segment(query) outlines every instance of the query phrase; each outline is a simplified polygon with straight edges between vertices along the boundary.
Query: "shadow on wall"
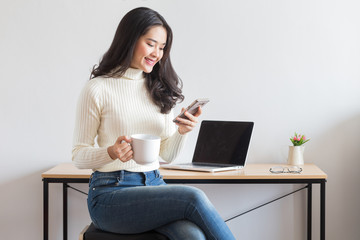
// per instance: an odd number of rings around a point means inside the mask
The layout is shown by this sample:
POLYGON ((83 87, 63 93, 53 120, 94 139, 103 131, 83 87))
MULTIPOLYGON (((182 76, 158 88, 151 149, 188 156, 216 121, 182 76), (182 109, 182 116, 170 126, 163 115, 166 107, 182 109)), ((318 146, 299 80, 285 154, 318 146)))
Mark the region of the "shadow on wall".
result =
POLYGON ((42 188, 41 173, 45 170, 40 170, 33 173, 14 180, 1 183, 0 186, 1 197, 0 202, 1 206, 0 211, 0 228, 1 236, 5 239, 42 239, 42 188))
POLYGON ((309 145, 309 153, 306 157, 309 161, 318 165, 328 176, 328 181, 326 187, 326 221, 327 229, 326 235, 330 237, 329 239, 342 239, 345 235, 347 239, 357 239, 360 234, 360 230, 358 224, 360 221, 360 211, 358 207, 360 195, 360 189, 358 186, 360 183, 360 149, 359 145, 360 129, 360 115, 358 115, 330 128, 325 132, 320 135, 313 138, 309 145), (335 228, 329 226, 337 226, 335 228))
MULTIPOLYGON (((45 168, 19 178, 15 178, 9 181, 0 183, 0 190, 1 194, 0 201, 0 227, 1 239, 42 239, 43 235, 43 184, 41 174, 50 168, 45 168)), ((90 221, 87 210, 86 200, 86 196, 72 190, 68 191, 69 204, 68 208, 69 218, 68 235, 69 239, 77 239, 79 233, 90 221)), ((49 239, 62 239, 62 184, 49 184, 49 239)), ((87 192, 87 184, 72 184, 72 186, 83 191, 87 192)))
POLYGON ((315 163, 328 174, 329 182, 332 182, 332 179, 341 180, 346 180, 346 179, 360 182, 360 176, 359 172, 360 162, 359 158, 360 154, 359 142, 360 132, 360 114, 331 128, 327 131, 318 136, 314 137, 308 144, 311 145, 311 153, 307 156, 310 161, 315 163))

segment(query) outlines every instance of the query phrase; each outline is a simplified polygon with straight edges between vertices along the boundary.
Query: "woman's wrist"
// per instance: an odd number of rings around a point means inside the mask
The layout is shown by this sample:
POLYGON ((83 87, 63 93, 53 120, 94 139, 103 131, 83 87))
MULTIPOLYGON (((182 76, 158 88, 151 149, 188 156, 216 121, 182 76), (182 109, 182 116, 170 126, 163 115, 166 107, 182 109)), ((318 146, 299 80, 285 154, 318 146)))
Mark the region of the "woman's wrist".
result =
POLYGON ((188 132, 185 131, 181 131, 181 130, 182 129, 178 128, 178 132, 180 135, 184 135, 188 132))
POLYGON ((117 158, 113 151, 113 146, 109 146, 107 149, 107 151, 111 159, 114 160, 117 158))

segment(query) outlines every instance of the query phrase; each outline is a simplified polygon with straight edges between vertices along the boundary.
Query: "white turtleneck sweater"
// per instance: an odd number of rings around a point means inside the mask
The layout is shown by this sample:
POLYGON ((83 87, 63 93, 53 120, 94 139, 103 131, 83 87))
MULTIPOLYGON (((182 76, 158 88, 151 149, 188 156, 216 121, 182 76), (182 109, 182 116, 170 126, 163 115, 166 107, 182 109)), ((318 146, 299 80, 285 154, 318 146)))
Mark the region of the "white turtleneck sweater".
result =
POLYGON ((80 96, 77 108, 72 154, 75 165, 79 168, 90 168, 96 171, 108 172, 119 170, 124 170, 136 172, 143 172, 153 170, 159 168, 159 160, 149 165, 139 165, 133 159, 127 162, 123 162, 118 159, 114 160, 108 155, 107 148, 113 145, 119 136, 129 136, 140 133, 156 135, 161 137, 160 157, 168 162, 172 162, 179 153, 183 146, 185 141, 185 136, 178 133, 176 126, 172 121, 174 117, 173 110, 168 114, 162 114, 159 107, 154 104, 149 95, 145 85, 145 80, 142 70, 129 68, 121 78, 108 78, 98 77, 88 81, 80 96), (94 146, 96 138, 98 146, 94 146))

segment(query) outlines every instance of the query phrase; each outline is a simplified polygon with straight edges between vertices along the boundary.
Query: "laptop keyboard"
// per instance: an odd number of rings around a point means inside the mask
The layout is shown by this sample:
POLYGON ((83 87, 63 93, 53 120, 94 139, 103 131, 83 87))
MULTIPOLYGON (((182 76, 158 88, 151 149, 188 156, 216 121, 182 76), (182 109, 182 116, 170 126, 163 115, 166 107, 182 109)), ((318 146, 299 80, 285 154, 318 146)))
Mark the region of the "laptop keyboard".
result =
POLYGON ((235 165, 224 164, 208 163, 184 163, 186 164, 182 164, 180 165, 195 167, 209 168, 220 167, 231 167, 235 165))

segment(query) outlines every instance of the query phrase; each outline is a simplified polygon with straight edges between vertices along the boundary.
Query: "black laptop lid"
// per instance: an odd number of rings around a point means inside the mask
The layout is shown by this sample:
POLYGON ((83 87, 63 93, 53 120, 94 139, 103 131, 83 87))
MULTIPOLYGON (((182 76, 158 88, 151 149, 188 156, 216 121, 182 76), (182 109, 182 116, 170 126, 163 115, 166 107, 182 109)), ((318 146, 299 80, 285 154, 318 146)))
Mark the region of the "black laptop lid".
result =
POLYGON ((202 121, 197 141, 193 158, 193 163, 218 163, 244 166, 249 146, 251 136, 254 124, 253 122, 218 121, 202 121))

